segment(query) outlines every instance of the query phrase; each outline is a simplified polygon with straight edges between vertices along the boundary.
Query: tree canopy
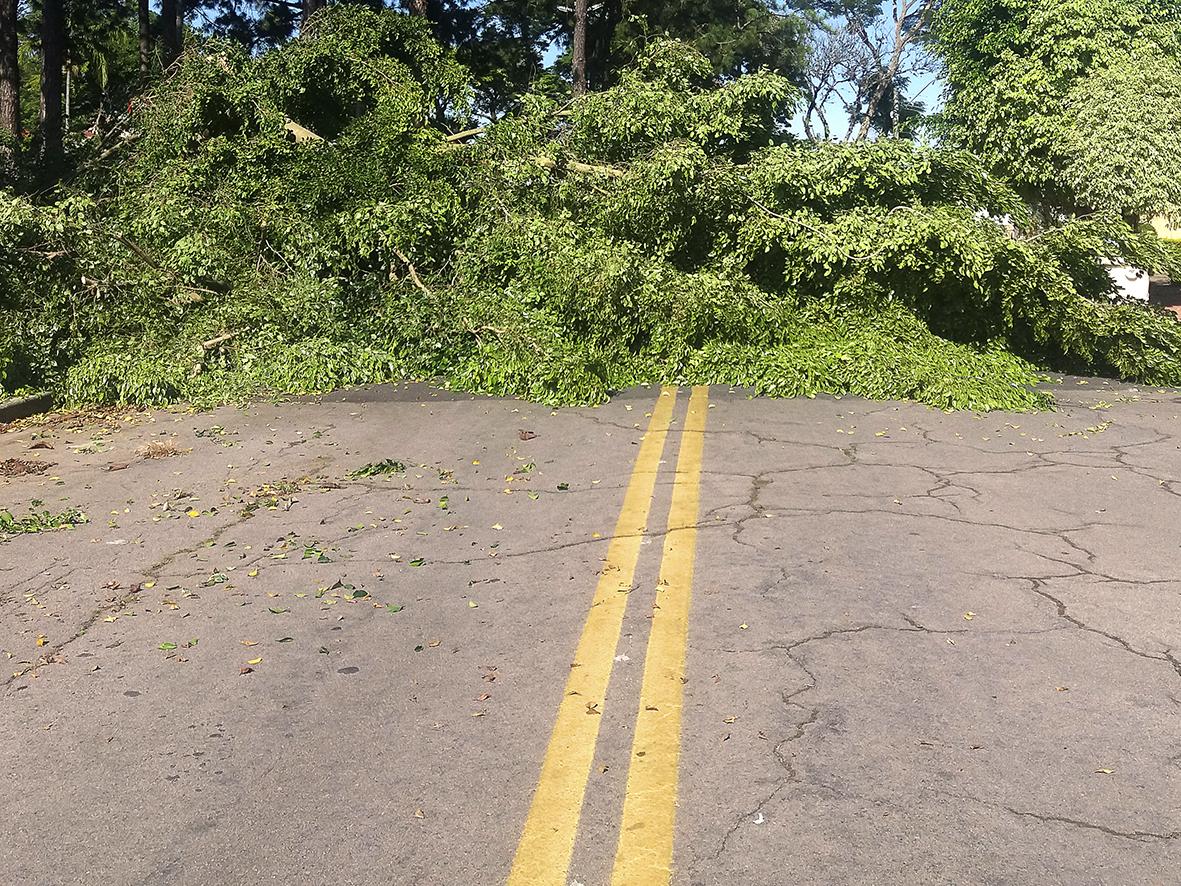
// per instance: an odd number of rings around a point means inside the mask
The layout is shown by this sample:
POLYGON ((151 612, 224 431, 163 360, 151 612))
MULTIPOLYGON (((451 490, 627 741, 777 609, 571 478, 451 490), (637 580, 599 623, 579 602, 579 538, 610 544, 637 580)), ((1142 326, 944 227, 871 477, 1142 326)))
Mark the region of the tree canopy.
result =
POLYGON ((981 155, 992 169, 1012 180, 1027 196, 1051 207, 1082 212, 1103 208, 1142 218, 1181 208, 1181 6, 1172 0, 958 0, 941 4, 935 20, 934 46, 946 65, 949 98, 943 113, 943 135, 951 142, 981 155))
MULTIPOLYGON (((277 42, 173 33, 181 54, 169 62, 156 43, 145 74, 128 11, 112 0, 109 10, 128 26, 111 53, 137 72, 120 74, 127 97, 91 92, 84 125, 68 129, 65 163, 51 170, 18 144, 15 186, 0 193, 0 387, 49 387, 71 402, 212 402, 263 391, 308 391, 408 377, 556 403, 599 402, 616 389, 644 382, 729 383, 776 395, 829 393, 916 399, 942 407, 1029 408, 1048 402, 1036 386, 1038 369, 1076 370, 1160 384, 1181 384, 1181 326, 1172 315, 1116 301, 1104 260, 1161 269, 1168 259, 1154 235, 1128 224, 1123 175, 1152 165, 1139 159, 1081 180, 1033 178, 1038 161, 1097 163, 1090 143, 1061 154, 1018 153, 1009 185, 1003 156, 980 148, 955 96, 946 123, 964 147, 883 137, 841 142, 796 137, 789 123, 808 100, 790 51, 795 18, 744 2, 741 22, 770 37, 747 54, 727 56, 726 41, 696 28, 676 39, 647 31, 596 50, 606 60, 587 95, 573 95, 560 58, 541 50, 565 24, 511 18, 515 5, 379 10, 362 3, 285 5, 298 35, 277 42), (514 46, 519 92, 508 89, 476 64, 460 27, 460 13, 497 16, 499 30, 481 47, 514 46), (1026 198, 1083 201, 1088 211, 1049 218, 1026 198)), ((911 41, 928 39, 924 18, 877 22, 894 41, 872 49, 879 109, 911 41)), ((1085 81, 1099 100, 1128 99, 1141 82, 1113 62, 1085 81)), ((935 26, 949 61, 953 20, 940 17, 935 26)), ((893 132, 875 121, 865 103, 859 126, 893 132)), ((158 33, 179 19, 157 17, 146 22, 158 33)), ((76 46, 64 64, 68 74, 84 55, 76 46)), ((1008 51, 984 45, 974 49, 982 58, 1008 51)), ((658 18, 663 32, 691 24, 658 18)))
POLYGON ((855 393, 971 408, 1030 407, 1045 401, 1033 386, 1036 365, 1075 368, 1162 383, 1181 383, 1181 326, 1169 317, 1104 300, 1112 285, 1097 261, 1102 254, 1162 262, 1152 240, 1103 214, 1035 233, 1026 204, 967 153, 888 140, 848 145, 796 141, 782 130, 800 94, 788 78, 768 70, 719 78, 714 61, 682 41, 651 40, 611 87, 574 101, 531 92, 494 124, 452 135, 438 108, 462 109, 471 98, 469 74, 420 17, 343 7, 318 14, 298 39, 260 55, 223 41, 191 46, 162 82, 134 101, 127 129, 96 140, 88 160, 52 203, 8 195, 0 206, 0 359, 9 386, 50 383, 76 402, 218 399, 258 390, 309 390, 409 376, 556 403, 597 402, 616 389, 644 381, 726 382, 773 394, 855 393))

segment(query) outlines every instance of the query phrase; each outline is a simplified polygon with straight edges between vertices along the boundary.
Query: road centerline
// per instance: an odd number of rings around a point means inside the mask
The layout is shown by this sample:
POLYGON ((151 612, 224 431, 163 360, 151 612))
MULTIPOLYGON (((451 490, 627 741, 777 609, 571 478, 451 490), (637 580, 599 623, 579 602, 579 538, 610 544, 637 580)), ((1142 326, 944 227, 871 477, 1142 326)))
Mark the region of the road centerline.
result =
POLYGON ((576 651, 527 818, 508 879, 508 886, 565 886, 587 784, 594 757, 606 695, 634 574, 647 524, 656 482, 678 390, 667 386, 661 390, 636 459, 604 564, 576 651))
POLYGON ((681 437, 658 586, 645 659, 637 718, 628 770, 620 834, 611 880, 612 886, 654 886, 670 883, 673 852, 688 624, 696 546, 704 436, 708 406, 708 387, 694 387, 681 437))

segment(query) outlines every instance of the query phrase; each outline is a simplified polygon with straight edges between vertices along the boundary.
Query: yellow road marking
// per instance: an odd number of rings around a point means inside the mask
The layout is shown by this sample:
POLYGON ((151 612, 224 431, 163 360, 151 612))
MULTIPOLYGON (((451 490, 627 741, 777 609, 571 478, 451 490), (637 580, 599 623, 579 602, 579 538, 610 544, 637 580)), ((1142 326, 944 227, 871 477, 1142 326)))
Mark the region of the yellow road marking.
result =
POLYGON ((647 522, 654 489, 677 394, 676 387, 664 387, 658 399, 646 434, 641 444, 602 571, 572 665, 536 789, 508 881, 509 886, 564 886, 596 745, 607 689, 635 568, 647 522))
POLYGON ((696 545, 700 479, 708 400, 708 387, 694 387, 683 430, 656 600, 645 661, 640 703, 629 766, 620 835, 612 876, 612 886, 656 886, 670 883, 673 849, 688 622, 696 545))

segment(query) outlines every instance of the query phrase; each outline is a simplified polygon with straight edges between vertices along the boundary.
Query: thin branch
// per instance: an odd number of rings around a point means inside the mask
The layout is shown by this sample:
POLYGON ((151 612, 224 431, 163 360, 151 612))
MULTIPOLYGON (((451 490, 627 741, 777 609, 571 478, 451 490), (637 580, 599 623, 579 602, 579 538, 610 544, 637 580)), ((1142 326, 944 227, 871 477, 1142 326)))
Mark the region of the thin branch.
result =
POLYGON ((541 155, 533 158, 533 162, 540 167, 551 170, 559 168, 579 173, 604 175, 612 177, 622 177, 626 175, 626 170, 617 167, 588 164, 572 160, 565 160, 559 164, 553 157, 541 155))
POLYGON ((238 336, 239 332, 232 332, 223 334, 208 340, 201 343, 200 347, 203 352, 207 352, 215 348, 219 345, 231 340, 238 336))
POLYGON ((444 141, 449 142, 457 142, 485 133, 489 127, 483 126, 466 130, 450 135, 444 136, 444 141))
POLYGON ((407 266, 409 274, 414 284, 423 292, 428 295, 431 295, 431 291, 427 288, 420 278, 413 264, 405 254, 395 247, 392 252, 407 266))
POLYGON ((142 133, 132 133, 124 137, 108 148, 96 157, 94 162, 101 163, 126 146, 134 143, 142 137, 142 133))

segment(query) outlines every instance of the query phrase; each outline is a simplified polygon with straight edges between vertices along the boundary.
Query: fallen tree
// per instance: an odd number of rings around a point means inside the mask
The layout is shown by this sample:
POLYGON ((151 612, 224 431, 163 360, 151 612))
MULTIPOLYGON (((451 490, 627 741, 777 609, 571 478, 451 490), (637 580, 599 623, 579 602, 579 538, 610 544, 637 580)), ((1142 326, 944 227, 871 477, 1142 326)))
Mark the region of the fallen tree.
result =
POLYGON ((1102 214, 1041 230, 1016 194, 963 153, 888 141, 856 145, 799 143, 781 134, 797 93, 787 81, 766 71, 718 83, 701 55, 679 43, 654 44, 614 88, 562 105, 533 94, 499 122, 450 134, 440 121, 463 117, 467 75, 413 17, 342 8, 320 18, 302 38, 257 59, 216 42, 189 51, 166 82, 134 103, 127 146, 114 157, 101 155, 51 204, 7 195, 0 203, 0 370, 8 369, 7 385, 50 384, 73 402, 217 401, 263 391, 309 391, 407 377, 555 403, 599 403, 611 391, 641 382, 728 383, 775 395, 856 394, 973 409, 1038 407, 1048 401, 1034 387, 1039 367, 1096 373, 1160 384, 1181 384, 1181 326, 1169 315, 1110 301, 1111 286, 1099 259, 1120 258, 1155 267, 1165 260, 1156 239, 1102 214))

